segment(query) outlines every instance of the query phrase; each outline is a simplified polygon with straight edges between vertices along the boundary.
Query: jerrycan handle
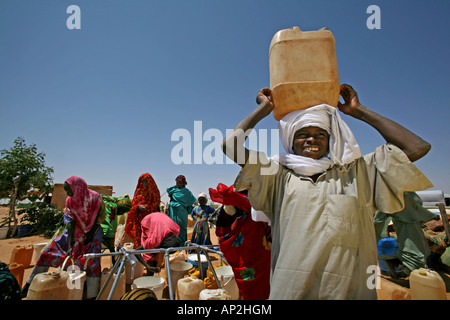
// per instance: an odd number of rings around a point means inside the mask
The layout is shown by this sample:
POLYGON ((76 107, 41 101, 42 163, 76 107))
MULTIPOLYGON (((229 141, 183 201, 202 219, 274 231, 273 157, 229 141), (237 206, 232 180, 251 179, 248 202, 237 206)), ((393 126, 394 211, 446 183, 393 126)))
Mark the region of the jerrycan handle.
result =
POLYGON ((61 272, 64 271, 65 266, 67 262, 69 259, 70 258, 72 262, 72 265, 75 265, 75 262, 73 257, 69 256, 67 256, 66 259, 65 259, 63 264, 61 268, 61 272))

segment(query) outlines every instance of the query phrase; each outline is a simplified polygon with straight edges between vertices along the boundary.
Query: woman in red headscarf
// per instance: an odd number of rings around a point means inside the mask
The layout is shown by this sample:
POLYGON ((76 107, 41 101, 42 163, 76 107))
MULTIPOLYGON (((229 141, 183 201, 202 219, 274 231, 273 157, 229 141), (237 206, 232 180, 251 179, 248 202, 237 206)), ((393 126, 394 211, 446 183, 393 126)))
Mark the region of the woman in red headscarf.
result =
POLYGON ((139 247, 141 242, 141 220, 147 215, 159 211, 160 197, 160 192, 152 176, 148 173, 144 173, 139 178, 132 202, 132 207, 128 214, 125 229, 126 233, 133 238, 135 248, 139 247))
POLYGON ((251 206, 246 194, 235 192, 232 186, 228 187, 223 184, 219 184, 216 189, 209 189, 210 196, 212 200, 223 204, 219 212, 216 227, 216 235, 218 236, 220 249, 233 270, 238 287, 243 300, 264 300, 268 298, 270 291, 270 227, 267 223, 253 221, 251 215, 251 206))

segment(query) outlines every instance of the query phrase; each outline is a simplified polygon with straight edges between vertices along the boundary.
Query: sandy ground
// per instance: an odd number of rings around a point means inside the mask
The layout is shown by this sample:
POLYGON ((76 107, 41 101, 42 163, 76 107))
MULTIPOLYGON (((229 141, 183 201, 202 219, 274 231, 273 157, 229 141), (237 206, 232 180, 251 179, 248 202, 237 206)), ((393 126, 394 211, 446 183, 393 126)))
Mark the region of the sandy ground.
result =
MULTIPOLYGON (((410 296, 409 283, 408 279, 403 279, 397 280, 385 276, 381 276, 381 288, 377 290, 378 294, 378 299, 383 300, 409 300, 410 296)), ((21 238, 0 239, 0 261, 7 263, 10 262, 11 253, 16 246, 21 245, 31 245, 37 243, 46 242, 51 240, 42 236, 26 236, 21 238)), ((439 272, 446 285, 447 291, 447 299, 450 300, 450 275, 445 273, 439 272)), ((102 269, 111 267, 112 265, 110 257, 102 257, 101 263, 102 269)), ((33 266, 32 265, 24 270, 23 283, 24 284, 32 270, 33 266)), ((211 240, 213 244, 218 244, 217 238, 215 234, 215 229, 211 228, 211 240)), ((214 265, 220 264, 219 256, 217 255, 211 255, 214 265)), ((8 208, 0 207, 0 219, 7 213, 8 208)), ((164 290, 163 297, 165 299, 169 299, 169 293, 167 285, 164 290)), ((165 268, 163 268, 157 276, 166 277, 165 268)), ((188 230, 188 235, 192 230, 191 226, 188 230)), ((131 289, 127 284, 127 291, 131 289)))

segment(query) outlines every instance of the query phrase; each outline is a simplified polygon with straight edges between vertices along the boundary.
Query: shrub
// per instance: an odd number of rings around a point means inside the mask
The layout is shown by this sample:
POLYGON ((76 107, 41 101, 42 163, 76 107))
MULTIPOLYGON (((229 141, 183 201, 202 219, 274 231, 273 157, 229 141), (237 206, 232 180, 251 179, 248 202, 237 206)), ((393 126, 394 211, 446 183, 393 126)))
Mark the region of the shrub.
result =
POLYGON ((19 209, 19 216, 23 215, 21 219, 21 223, 27 222, 31 225, 31 229, 30 233, 35 234, 43 235, 46 237, 52 237, 55 232, 64 224, 63 218, 64 214, 64 211, 56 209, 56 208, 49 204, 44 202, 34 202, 32 203, 19 204, 17 207, 19 209))

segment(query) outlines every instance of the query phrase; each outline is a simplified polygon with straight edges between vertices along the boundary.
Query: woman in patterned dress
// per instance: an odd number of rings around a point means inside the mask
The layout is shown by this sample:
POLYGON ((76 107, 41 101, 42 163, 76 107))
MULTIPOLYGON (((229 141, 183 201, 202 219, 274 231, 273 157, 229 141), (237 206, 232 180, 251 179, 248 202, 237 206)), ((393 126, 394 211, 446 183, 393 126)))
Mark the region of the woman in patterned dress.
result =
MULTIPOLYGON (((88 189, 87 185, 84 179, 78 176, 72 176, 65 181, 64 186, 68 196, 66 200, 66 207, 64 217, 66 228, 61 235, 57 236, 43 251, 40 256, 22 291, 22 296, 26 296, 29 287, 33 279, 36 275, 47 271, 50 266, 56 268, 62 265, 67 257, 71 256, 75 260, 75 264, 83 270, 86 259, 82 255, 89 253, 101 253, 102 230, 100 224, 105 220, 105 211, 101 195, 93 190, 88 189)), ((88 261, 86 270, 87 298, 92 298, 97 295, 99 287, 101 271, 100 258, 93 258, 88 261)), ((71 265, 71 260, 66 265, 71 265)))

